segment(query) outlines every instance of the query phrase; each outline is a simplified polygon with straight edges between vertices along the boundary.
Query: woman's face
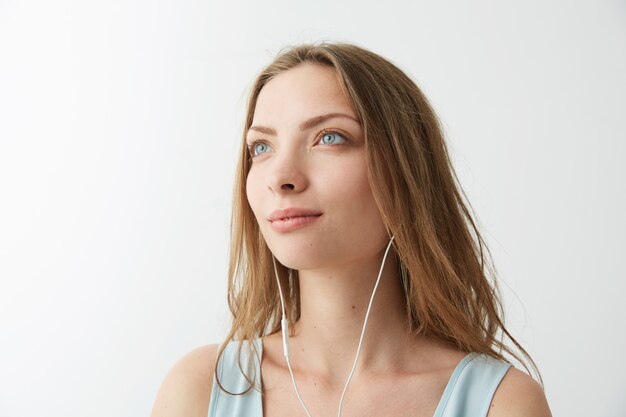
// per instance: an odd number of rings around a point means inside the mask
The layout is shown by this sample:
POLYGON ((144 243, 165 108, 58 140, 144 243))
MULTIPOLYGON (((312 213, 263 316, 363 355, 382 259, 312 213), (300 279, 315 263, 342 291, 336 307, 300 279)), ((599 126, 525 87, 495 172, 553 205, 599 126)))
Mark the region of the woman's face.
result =
POLYGON ((334 69, 316 64, 305 63, 280 74, 267 83, 260 92, 253 118, 246 140, 252 156, 252 163, 246 186, 247 197, 267 245, 281 263, 293 269, 304 270, 339 266, 378 254, 386 245, 389 239, 368 183, 364 140, 362 128, 350 103, 342 93, 334 69), (270 220, 274 211, 289 208, 305 209, 317 216, 305 216, 286 213, 278 216, 297 216, 286 220, 270 220))

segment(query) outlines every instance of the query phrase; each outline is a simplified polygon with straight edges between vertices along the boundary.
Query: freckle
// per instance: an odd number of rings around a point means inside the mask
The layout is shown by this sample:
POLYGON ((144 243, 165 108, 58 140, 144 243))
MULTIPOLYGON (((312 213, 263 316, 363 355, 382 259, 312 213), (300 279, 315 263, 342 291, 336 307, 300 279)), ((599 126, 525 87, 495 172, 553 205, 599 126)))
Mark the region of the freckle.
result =
POLYGON ((353 304, 352 309, 355 309, 355 306, 353 304))

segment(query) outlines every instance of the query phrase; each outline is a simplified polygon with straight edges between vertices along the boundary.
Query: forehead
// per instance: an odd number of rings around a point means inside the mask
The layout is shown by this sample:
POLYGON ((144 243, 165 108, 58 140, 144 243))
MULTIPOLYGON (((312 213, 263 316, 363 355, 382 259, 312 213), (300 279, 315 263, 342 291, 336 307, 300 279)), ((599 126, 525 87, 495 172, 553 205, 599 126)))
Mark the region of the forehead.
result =
POLYGON ((252 124, 283 125, 294 124, 311 117, 330 112, 340 112, 355 116, 351 103, 344 94, 338 81, 335 69, 327 66, 311 63, 303 63, 276 76, 264 86, 258 96, 252 124))

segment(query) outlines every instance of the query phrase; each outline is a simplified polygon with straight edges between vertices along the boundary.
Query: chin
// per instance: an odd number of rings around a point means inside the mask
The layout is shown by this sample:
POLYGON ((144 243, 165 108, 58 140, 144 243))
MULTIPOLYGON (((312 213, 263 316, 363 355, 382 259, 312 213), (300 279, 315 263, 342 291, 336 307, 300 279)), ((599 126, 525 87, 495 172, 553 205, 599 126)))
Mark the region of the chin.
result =
POLYGON ((291 269, 298 270, 306 270, 322 268, 328 263, 329 259, 328 255, 313 248, 320 245, 313 245, 310 241, 302 242, 298 242, 287 239, 280 241, 282 239, 276 239, 268 246, 276 259, 281 264, 291 269))
POLYGON ((316 257, 312 257, 310 256, 306 257, 301 254, 303 253, 295 253, 291 251, 281 251, 274 253, 275 259, 283 265, 291 269, 298 270, 307 270, 319 268, 321 266, 321 263, 317 261, 316 257))

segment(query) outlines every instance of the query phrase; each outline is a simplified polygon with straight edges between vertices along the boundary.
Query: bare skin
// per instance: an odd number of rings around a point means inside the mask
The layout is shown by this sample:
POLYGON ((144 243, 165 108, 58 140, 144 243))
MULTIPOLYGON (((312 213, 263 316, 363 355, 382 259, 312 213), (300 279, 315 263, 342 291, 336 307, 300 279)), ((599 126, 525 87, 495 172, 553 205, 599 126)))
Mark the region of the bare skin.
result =
MULTIPOLYGON (((375 381, 368 384, 364 381, 351 383, 345 398, 342 415, 379 416, 395 416, 431 417, 455 365, 450 363, 437 366, 423 362, 424 370, 430 366, 431 370, 422 374, 410 375, 395 374, 377 375, 375 381)), ((159 390, 150 417, 206 417, 208 413, 218 344, 210 344, 195 349, 184 356, 170 369, 159 390)), ((539 384, 521 370, 511 367, 496 390, 487 417, 552 417, 545 396, 539 384)), ((284 363, 280 362, 281 353, 277 334, 263 339, 264 351, 261 369, 264 395, 263 406, 264 417, 306 416, 298 401, 284 363)), ((294 363, 297 384, 303 398, 313 416, 336 415, 338 400, 344 385, 331 392, 329 386, 318 388, 316 376, 299 374, 294 363)))
MULTIPOLYGON (((398 369, 370 369, 354 375, 346 393, 342 406, 342 415, 375 416, 432 416, 453 370, 456 364, 466 355, 440 343, 422 340, 419 344, 419 348, 407 346, 397 363, 398 369), (403 369, 401 363, 407 364, 403 369)), ((282 353, 281 337, 278 333, 263 339, 263 347, 262 377, 264 392, 263 410, 265 417, 294 416, 307 416, 295 394, 290 375, 282 353)), ((324 374, 307 373, 301 372, 293 359, 294 374, 301 396, 313 416, 326 416, 337 415, 339 402, 349 371, 343 376, 343 380, 332 381, 324 374)), ((295 336, 292 346, 293 353, 299 345, 295 336)), ((306 348, 298 348, 301 354, 306 354, 306 348)))
MULTIPOLYGON (((363 132, 350 103, 342 93, 333 70, 316 64, 303 64, 282 73, 267 83, 259 95, 252 125, 247 140, 254 155, 246 186, 247 197, 268 246, 279 262, 299 272, 301 315, 290 337, 291 362, 299 390, 312 416, 336 416, 341 395, 353 363, 367 307, 389 239, 368 184, 363 132), (268 219, 272 210, 301 206, 323 213, 316 222, 291 232, 277 231, 268 219), (346 115, 339 117, 316 118, 330 113, 346 115)), ((369 318, 358 364, 344 399, 342 414, 364 416, 432 416, 453 370, 466 354, 432 338, 412 336, 406 324, 402 287, 392 252, 387 259, 369 318)), ((152 417, 185 416, 207 416, 217 345, 209 345, 193 351, 176 364, 164 381, 154 406, 152 417)), ((307 416, 296 395, 282 352, 280 333, 263 338, 264 351, 261 366, 264 417, 307 416)), ((488 417, 545 417, 550 415, 543 391, 529 376, 510 368, 495 394, 488 417)))

